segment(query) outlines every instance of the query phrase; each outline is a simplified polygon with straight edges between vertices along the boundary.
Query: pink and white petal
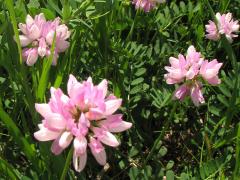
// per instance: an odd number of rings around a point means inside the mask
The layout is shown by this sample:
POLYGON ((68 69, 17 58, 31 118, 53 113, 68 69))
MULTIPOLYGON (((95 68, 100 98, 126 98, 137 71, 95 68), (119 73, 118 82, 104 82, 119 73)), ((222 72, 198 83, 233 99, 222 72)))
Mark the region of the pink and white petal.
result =
POLYGON ((37 140, 42 141, 48 141, 53 140, 57 138, 59 137, 57 136, 59 136, 61 132, 57 131, 52 131, 42 126, 41 125, 41 129, 38 131, 34 133, 34 136, 37 140))
POLYGON ((46 126, 47 126, 51 128, 61 130, 65 128, 66 126, 66 120, 59 114, 56 113, 52 113, 50 114, 45 118, 46 122, 46 126))
POLYGON ((103 94, 103 98, 104 97, 107 95, 108 83, 106 79, 103 80, 99 83, 97 87, 98 87, 99 90, 102 90, 103 94))
POLYGON ((89 112, 85 113, 86 118, 90 120, 98 120, 104 117, 104 113, 98 108, 91 108, 90 107, 89 112))
POLYGON ((74 151, 73 158, 73 165, 76 171, 79 172, 80 172, 85 168, 87 159, 87 154, 86 150, 83 154, 78 154, 78 153, 74 151))
POLYGON ((50 45, 52 45, 54 34, 55 33, 52 29, 46 36, 46 42, 50 45))
POLYGON ((70 43, 68 41, 62 40, 58 42, 57 42, 56 46, 57 50, 57 52, 61 52, 60 53, 65 51, 70 45, 70 43))
POLYGON ((68 96, 69 95, 73 94, 71 93, 76 83, 77 84, 78 83, 77 79, 74 77, 76 76, 74 76, 71 74, 70 73, 67 85, 68 96))
POLYGON ((92 85, 92 78, 90 77, 88 77, 87 82, 91 83, 92 85))
POLYGON ((104 166, 106 163, 106 158, 107 160, 106 153, 105 149, 101 149, 103 150, 99 152, 96 152, 91 149, 91 151, 96 160, 100 165, 104 166))
POLYGON ((104 114, 107 116, 113 114, 118 108, 119 110, 119 106, 120 107, 122 103, 122 99, 112 99, 114 100, 109 100, 105 102, 106 104, 106 110, 104 114))
POLYGON ((53 154, 57 155, 61 154, 61 152, 65 149, 63 148, 59 145, 59 136, 57 139, 56 138, 52 144, 51 149, 51 150, 53 154))
POLYGON ((216 76, 210 79, 207 79, 208 83, 212 85, 217 85, 221 83, 221 80, 216 76))
POLYGON ((34 23, 34 19, 29 15, 27 15, 26 18, 26 24, 28 25, 32 25, 30 24, 34 23))
POLYGON ((100 125, 108 128, 112 128, 117 127, 122 120, 122 116, 124 115, 120 114, 115 114, 113 115, 107 116, 106 120, 103 120, 99 122, 100 125))
POLYGON ((120 144, 115 136, 111 133, 107 131, 105 131, 103 136, 97 138, 101 141, 101 142, 109 146, 116 147, 120 145, 118 144, 120 144))
POLYGON ((111 128, 107 129, 111 132, 116 132, 114 133, 121 132, 122 132, 132 127, 132 123, 124 121, 121 121, 118 125, 117 127, 114 127, 110 129, 111 128))
POLYGON ((207 60, 203 61, 203 62, 200 69, 200 74, 203 75, 205 74, 208 63, 208 61, 207 60))
POLYGON ((28 33, 28 37, 33 40, 35 40, 39 38, 41 34, 41 32, 37 25, 33 24, 35 25, 31 26, 30 32, 28 33))
POLYGON ((36 48, 32 49, 30 49, 26 60, 26 64, 29 66, 31 66, 35 64, 38 58, 38 53, 36 48))
POLYGON ((82 154, 86 152, 87 145, 87 141, 85 137, 81 136, 83 137, 76 137, 74 140, 74 144, 73 142, 74 146, 74 149, 77 154, 82 154))
POLYGON ((59 146, 64 149, 68 147, 71 142, 73 138, 72 134, 70 132, 66 131, 64 132, 63 132, 59 140, 59 146))
POLYGON ((203 95, 201 91, 200 85, 195 85, 197 86, 192 87, 191 92, 191 98, 195 106, 199 106, 201 104, 205 102, 203 95))
POLYGON ((38 22, 39 21, 42 22, 46 22, 46 19, 43 13, 41 13, 35 17, 38 22), (36 18, 36 17, 37 17, 38 18, 36 18))
POLYGON ((186 85, 184 84, 182 85, 175 90, 173 99, 180 99, 178 100, 183 101, 186 96, 189 95, 190 91, 189 87, 186 85))
POLYGON ((50 104, 41 104, 35 103, 35 108, 37 112, 41 114, 42 117, 46 117, 50 114, 52 113, 51 109, 49 105, 50 104))
POLYGON ((22 47, 24 47, 28 45, 32 42, 32 39, 31 39, 24 35, 19 35, 20 43, 22 47))
POLYGON ((203 77, 207 78, 205 79, 210 79, 214 77, 218 74, 218 70, 216 69, 207 69, 203 77))
POLYGON ((174 57, 170 57, 169 60, 170 63, 172 67, 177 68, 179 67, 179 60, 178 59, 174 57))

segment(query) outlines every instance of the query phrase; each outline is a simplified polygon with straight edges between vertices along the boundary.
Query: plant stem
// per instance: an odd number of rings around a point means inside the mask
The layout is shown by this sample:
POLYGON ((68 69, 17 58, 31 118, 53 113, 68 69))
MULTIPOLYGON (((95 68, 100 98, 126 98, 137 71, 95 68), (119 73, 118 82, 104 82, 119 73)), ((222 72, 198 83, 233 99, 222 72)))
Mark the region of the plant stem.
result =
POLYGON ((234 108, 232 107, 235 107, 236 100, 238 96, 239 84, 239 74, 238 76, 239 70, 239 66, 237 62, 236 56, 233 50, 231 45, 226 38, 227 37, 222 37, 221 39, 223 43, 223 47, 225 50, 231 62, 234 72, 236 75, 234 81, 234 87, 233 91, 232 96, 230 99, 230 104, 227 110, 226 115, 227 118, 226 123, 226 128, 228 128, 231 122, 234 115, 233 110, 234 112, 234 108))
POLYGON ((240 166, 240 154, 239 156, 240 152, 240 122, 238 125, 238 129, 236 141, 236 162, 234 172, 234 178, 232 179, 236 180, 235 179, 237 180, 239 176, 240 166))
POLYGON ((161 133, 155 141, 153 146, 152 146, 151 150, 146 159, 143 165, 143 167, 145 167, 148 161, 152 156, 156 148, 160 141, 163 137, 165 133, 166 129, 168 129, 169 126, 171 121, 172 121, 177 105, 175 102, 174 104, 169 117, 164 123, 164 125, 161 133))
POLYGON ((73 146, 69 151, 67 157, 65 165, 61 176, 60 180, 65 180, 65 177, 67 173, 71 160, 71 158, 73 154, 73 146))

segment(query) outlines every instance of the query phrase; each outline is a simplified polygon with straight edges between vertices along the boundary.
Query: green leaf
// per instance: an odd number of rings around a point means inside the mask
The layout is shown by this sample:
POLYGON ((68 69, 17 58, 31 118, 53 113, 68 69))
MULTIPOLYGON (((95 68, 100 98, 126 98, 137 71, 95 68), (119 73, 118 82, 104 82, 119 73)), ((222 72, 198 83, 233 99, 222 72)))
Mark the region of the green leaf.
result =
POLYGON ((55 17, 55 13, 54 12, 50 10, 45 8, 41 8, 41 12, 43 12, 47 20, 48 19, 54 19, 55 17))
POLYGON ((146 73, 146 68, 139 68, 136 72, 135 74, 136 76, 140 76, 146 73))
POLYGON ((167 153, 167 148, 164 146, 163 145, 159 151, 160 156, 162 157, 166 155, 167 153))
POLYGON ((130 167, 129 176, 131 180, 135 180, 138 176, 140 172, 138 168, 136 167, 132 167, 131 169, 130 167))
POLYGON ((174 180, 174 172, 172 170, 168 170, 166 173, 166 179, 169 180, 174 180))
POLYGON ((175 161, 171 160, 167 163, 166 169, 168 170, 172 169, 173 165, 174 167, 174 162, 175 161))

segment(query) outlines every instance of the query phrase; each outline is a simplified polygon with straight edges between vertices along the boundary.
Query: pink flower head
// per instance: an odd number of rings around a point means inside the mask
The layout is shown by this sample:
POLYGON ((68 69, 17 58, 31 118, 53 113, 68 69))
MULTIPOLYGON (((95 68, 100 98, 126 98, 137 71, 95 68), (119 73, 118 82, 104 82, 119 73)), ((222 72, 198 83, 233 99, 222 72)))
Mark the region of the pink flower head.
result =
POLYGON ((201 92, 202 86, 199 80, 202 78, 206 80, 209 84, 214 85, 220 84, 221 81, 218 77, 218 73, 223 63, 219 63, 216 59, 209 62, 203 58, 200 52, 197 52, 194 46, 190 46, 187 51, 186 57, 181 54, 177 57, 179 58, 170 57, 169 60, 171 66, 166 66, 165 68, 168 72, 164 76, 166 80, 167 84, 174 84, 183 83, 174 93, 174 99, 179 99, 181 102, 185 97, 190 95, 193 102, 196 106, 205 102, 201 92))
POLYGON ((239 24, 237 20, 235 22, 232 18, 232 13, 222 14, 222 15, 218 12, 219 13, 216 13, 217 26, 213 21, 209 21, 209 23, 210 24, 206 25, 206 32, 209 33, 205 36, 209 39, 213 40, 217 41, 216 40, 220 39, 220 34, 224 34, 230 43, 231 42, 234 40, 232 39, 236 37, 239 35, 233 34, 239 31, 239 24))
POLYGON ((142 9, 146 12, 148 12, 155 7, 157 3, 163 3, 166 1, 164 0, 133 0, 132 3, 135 4, 135 8, 138 9, 142 9))
POLYGON ((35 104, 36 111, 40 113, 43 118, 42 123, 38 124, 40 130, 34 133, 35 138, 40 141, 49 141, 53 140, 51 150, 55 155, 59 154, 73 142, 74 153, 73 154, 73 163, 75 170, 79 172, 84 169, 87 159, 87 146, 89 146, 92 153, 95 158, 100 165, 106 165, 106 153, 103 144, 114 147, 116 147, 120 144, 116 137, 112 134, 115 133, 125 131, 131 127, 133 124, 122 120, 122 114, 114 114, 121 105, 122 100, 112 95, 107 96, 107 81, 103 80, 99 85, 94 85, 91 78, 81 83, 77 81, 73 75, 70 75, 67 86, 68 95, 66 95, 59 89, 51 88, 51 98, 47 104, 35 104))
MULTIPOLYGON (((60 25, 60 18, 57 18, 53 21, 46 21, 46 20, 43 13, 38 14, 40 15, 36 15, 34 19, 29 15, 27 15, 26 20, 26 24, 21 23, 19 24, 19 28, 22 33, 23 34, 19 36, 20 40, 21 46, 26 48, 27 49, 37 49, 37 55, 38 53, 36 60, 35 59, 34 63, 28 63, 26 64, 29 65, 34 65, 36 61, 38 59, 38 55, 43 58, 43 57, 48 56, 52 53, 50 50, 52 45, 53 39, 55 33, 56 31, 56 40, 54 53, 53 58, 53 65, 56 65, 57 61, 57 59, 59 56, 58 54, 65 51, 69 46, 69 42, 67 40, 70 36, 70 32, 65 24, 60 25)), ((28 57, 29 53, 24 52, 23 54, 23 58, 27 63, 28 61, 28 59, 32 59, 32 57, 28 57)))

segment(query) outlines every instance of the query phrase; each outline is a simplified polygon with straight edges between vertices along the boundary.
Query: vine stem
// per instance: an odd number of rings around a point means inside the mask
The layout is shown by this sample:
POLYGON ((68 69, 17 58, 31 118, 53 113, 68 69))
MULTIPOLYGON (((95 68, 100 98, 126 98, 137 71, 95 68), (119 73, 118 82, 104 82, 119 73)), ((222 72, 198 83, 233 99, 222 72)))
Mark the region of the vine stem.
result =
POLYGON ((71 160, 71 158, 73 154, 73 146, 69 151, 67 157, 66 162, 64 166, 64 167, 60 180, 65 180, 65 177, 67 173, 71 160))
POLYGON ((176 103, 175 103, 172 109, 169 117, 164 123, 164 125, 161 133, 155 141, 154 144, 151 149, 150 152, 146 158, 146 160, 144 162, 143 167, 145 167, 147 163, 152 156, 156 148, 160 141, 163 137, 165 133, 166 129, 168 129, 169 126, 171 121, 173 118, 177 105, 176 103))

